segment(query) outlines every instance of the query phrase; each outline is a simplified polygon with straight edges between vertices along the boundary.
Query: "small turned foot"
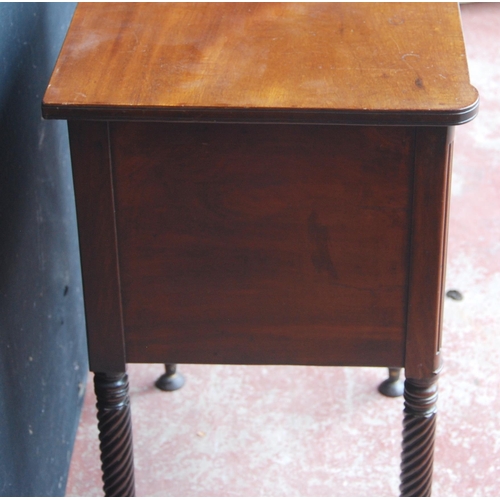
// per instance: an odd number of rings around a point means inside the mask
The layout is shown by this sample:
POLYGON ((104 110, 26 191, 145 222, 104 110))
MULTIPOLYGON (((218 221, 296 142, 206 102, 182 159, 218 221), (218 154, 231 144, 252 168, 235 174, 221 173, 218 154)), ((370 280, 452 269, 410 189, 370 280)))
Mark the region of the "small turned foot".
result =
POLYGON ((135 494, 131 420, 128 391, 128 379, 126 373, 95 373, 94 380, 95 391, 97 399, 99 437, 100 443, 103 485, 105 496, 134 496, 135 494))
POLYGON ((177 364, 165 364, 166 373, 159 377, 155 383, 155 386, 159 389, 165 391, 174 391, 179 389, 183 387, 185 382, 183 375, 177 372, 177 364))
POLYGON ((404 391, 404 383, 400 378, 401 368, 392 368, 392 367, 388 369, 389 371, 389 378, 387 379, 379 385, 378 389, 380 393, 388 397, 398 397, 403 395, 404 391))
POLYGON ((433 466, 434 444, 436 421, 436 415, 437 409, 436 405, 438 393, 437 388, 437 374, 431 378, 422 380, 412 379, 406 379, 404 397, 405 395, 404 426, 403 435, 401 471, 401 483, 400 488, 401 496, 431 496, 433 466))

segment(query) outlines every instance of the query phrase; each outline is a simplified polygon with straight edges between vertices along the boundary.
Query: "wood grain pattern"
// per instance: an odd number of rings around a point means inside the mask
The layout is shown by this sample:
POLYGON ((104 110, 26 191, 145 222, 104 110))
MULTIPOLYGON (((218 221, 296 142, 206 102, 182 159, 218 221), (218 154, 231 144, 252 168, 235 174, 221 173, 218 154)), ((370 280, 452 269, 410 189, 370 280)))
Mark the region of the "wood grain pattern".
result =
POLYGON ((117 123, 110 125, 127 358, 130 362, 160 362, 169 358, 184 363, 264 363, 402 366, 406 315, 414 130, 406 128, 234 125, 212 125, 117 123))
POLYGON ((453 129, 441 128, 418 128, 416 138, 415 175, 414 185, 411 258, 409 265, 410 269, 410 280, 408 304, 408 318, 405 361, 405 377, 418 379, 429 378, 440 369, 440 340, 442 324, 442 305, 444 297, 448 209, 449 201, 449 188, 451 176, 451 158, 453 129))
POLYGON ((247 121, 292 121, 312 123, 347 123, 458 124, 473 118, 476 114, 477 92, 470 84, 457 4, 377 3, 249 3, 82 4, 78 7, 44 99, 44 117, 133 119, 247 121))
POLYGON ((125 358, 121 306, 120 283, 118 271, 115 222, 107 123, 95 122, 69 122, 69 129, 78 224, 83 284, 90 369, 96 372, 125 372, 125 358))

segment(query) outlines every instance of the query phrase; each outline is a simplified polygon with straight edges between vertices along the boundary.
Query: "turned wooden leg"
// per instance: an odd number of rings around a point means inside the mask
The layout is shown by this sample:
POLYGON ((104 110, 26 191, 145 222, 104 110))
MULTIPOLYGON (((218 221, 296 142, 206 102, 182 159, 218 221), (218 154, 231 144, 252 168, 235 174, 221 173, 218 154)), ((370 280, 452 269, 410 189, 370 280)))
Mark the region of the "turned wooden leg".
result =
POLYGON ((134 471, 132 441, 132 431, 128 390, 128 378, 126 373, 95 373, 94 380, 95 391, 97 398, 97 412, 101 455, 101 464, 103 475, 103 488, 106 496, 135 496, 134 471))
POLYGON ((400 377, 401 372, 401 368, 393 367, 388 368, 389 374, 389 378, 387 379, 379 385, 378 389, 380 393, 388 397, 398 397, 404 394, 404 384, 400 377))
POLYGON ((155 383, 156 387, 164 391, 174 391, 184 386, 185 380, 182 374, 178 373, 176 364, 165 364, 165 373, 157 379, 155 383))
POLYGON ((434 444, 436 421, 436 405, 438 393, 437 385, 438 375, 428 379, 406 379, 404 395, 405 399, 402 461, 401 466, 401 483, 400 488, 401 496, 431 496, 434 444))

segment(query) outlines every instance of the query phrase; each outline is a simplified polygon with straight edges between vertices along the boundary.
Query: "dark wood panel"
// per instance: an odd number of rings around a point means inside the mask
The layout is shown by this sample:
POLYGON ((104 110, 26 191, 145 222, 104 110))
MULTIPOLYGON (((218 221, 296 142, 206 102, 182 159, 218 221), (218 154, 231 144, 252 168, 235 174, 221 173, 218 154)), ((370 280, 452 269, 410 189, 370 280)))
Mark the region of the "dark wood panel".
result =
POLYGON ((117 258, 116 234, 107 123, 97 122, 69 122, 69 130, 77 213, 83 281, 90 369, 95 372, 123 372, 125 368, 125 358, 121 310, 120 287, 117 258))
POLYGON ((407 276, 414 130, 404 128, 224 125, 115 124, 111 125, 111 138, 127 359, 134 362, 158 361, 239 363, 402 365, 406 322, 407 276))
POLYGON ((442 305, 444 296, 448 210, 451 169, 453 128, 417 128, 416 144, 415 171, 412 232, 412 248, 410 266, 410 277, 408 320, 405 371, 407 378, 423 379, 431 377, 440 367, 439 351, 442 322, 442 305))
POLYGON ((44 100, 45 117, 80 118, 135 119, 251 121, 289 121, 342 123, 457 124, 474 118, 477 105, 477 92, 470 84, 457 4, 440 3, 235 3, 83 3, 78 7, 44 100))

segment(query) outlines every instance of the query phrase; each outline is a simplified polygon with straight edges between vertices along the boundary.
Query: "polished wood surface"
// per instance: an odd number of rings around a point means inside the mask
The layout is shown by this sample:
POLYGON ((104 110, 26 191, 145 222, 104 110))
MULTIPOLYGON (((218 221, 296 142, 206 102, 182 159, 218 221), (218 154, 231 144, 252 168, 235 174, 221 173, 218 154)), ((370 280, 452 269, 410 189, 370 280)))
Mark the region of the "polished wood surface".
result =
POLYGON ((377 3, 248 3, 82 4, 78 7, 44 99, 45 117, 78 118, 149 119, 243 121, 295 121, 307 123, 384 123, 453 125, 472 119, 476 112, 477 92, 470 84, 457 4, 377 3))
POLYGON ((105 495, 114 497, 135 496, 134 466, 133 455, 132 429, 128 377, 126 373, 96 373, 94 379, 99 435, 104 488, 105 495))
POLYGON ((441 345, 442 311, 444 297, 448 208, 450 193, 453 129, 426 127, 416 129, 413 206, 411 259, 409 263, 410 273, 408 303, 408 317, 406 339, 405 372, 407 378, 427 378, 441 369, 440 349, 441 345))
POLYGON ((74 185, 77 210, 83 285, 90 367, 94 372, 125 372, 125 351, 123 329, 121 296, 116 237, 115 214, 109 144, 108 124, 104 122, 70 122, 69 127, 74 185))
POLYGON ((434 455, 434 444, 436 429, 436 425, 438 390, 438 375, 434 375, 428 378, 422 379, 406 378, 404 390, 405 400, 401 462, 400 489, 400 497, 426 497, 431 496, 434 455))
POLYGON ((295 126, 277 125, 233 125, 113 123, 110 130, 116 216, 127 357, 132 362, 175 360, 182 362, 367 365, 398 366, 403 365, 410 240, 414 132, 411 128, 295 126))

